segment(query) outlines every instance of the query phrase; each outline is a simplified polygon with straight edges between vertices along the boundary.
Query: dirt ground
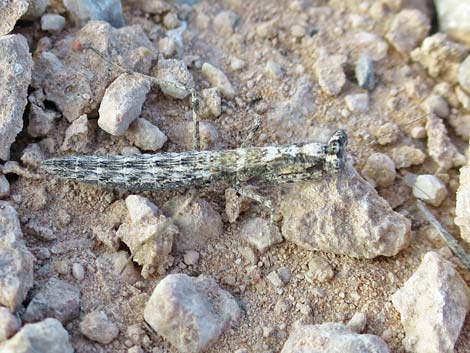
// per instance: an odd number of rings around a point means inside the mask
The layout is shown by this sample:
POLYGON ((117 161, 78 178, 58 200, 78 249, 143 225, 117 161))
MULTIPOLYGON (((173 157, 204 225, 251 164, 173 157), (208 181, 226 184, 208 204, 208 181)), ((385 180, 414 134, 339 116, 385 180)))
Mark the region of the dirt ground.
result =
MULTIPOLYGON (((218 130, 218 140, 209 148, 232 148, 240 146, 253 120, 253 110, 262 115, 261 131, 252 144, 262 146, 313 140, 339 128, 347 130, 350 140, 348 152, 357 170, 361 170, 368 156, 375 152, 389 153, 394 146, 412 143, 425 151, 425 142, 408 138, 412 121, 425 113, 420 107, 421 98, 404 90, 405 85, 421 85, 429 91, 436 83, 421 67, 390 48, 386 57, 375 64, 377 86, 369 95, 369 109, 364 113, 346 113, 344 95, 366 91, 353 84, 352 68, 345 68, 348 80, 340 95, 332 98, 321 91, 313 67, 322 47, 330 53, 352 56, 348 35, 359 30, 350 15, 359 14, 370 19, 359 25, 361 29, 384 36, 396 11, 391 9, 379 20, 371 19, 365 1, 272 1, 268 0, 248 1, 229 0, 225 1, 203 1, 195 5, 197 10, 178 5, 178 15, 187 17, 189 34, 185 37, 184 56, 194 58, 196 68, 191 70, 199 87, 205 86, 197 68, 198 62, 210 62, 224 71, 237 91, 236 99, 223 102, 223 114, 212 122, 218 130), (222 10, 232 10, 239 15, 234 34, 228 36, 198 22, 197 14, 205 14, 210 20, 222 10), (291 116, 276 117, 272 112, 277 103, 288 100, 305 80, 311 84, 307 102, 299 102, 291 116), (393 122, 402 128, 399 139, 394 145, 379 146, 374 136, 375 131, 386 122, 393 122), (271 38, 260 38, 256 33, 257 24, 267 20, 275 20, 277 33, 271 38), (281 65, 283 72, 276 78, 266 74, 266 63, 269 59, 281 65), (308 33, 302 40, 292 35, 292 25, 305 22, 308 33), (233 57, 244 60, 246 66, 238 71, 229 68, 233 57), (312 5, 323 6, 322 10, 312 11, 312 5), (297 112, 307 108, 307 115, 297 112)), ((185 266, 182 253, 174 252, 174 263, 167 273, 208 274, 239 301, 244 314, 239 326, 226 331, 207 352, 232 352, 244 348, 253 353, 279 352, 296 320, 308 317, 313 323, 346 322, 357 312, 365 312, 368 318, 365 333, 382 336, 394 353, 403 352, 402 341, 404 334, 399 315, 391 302, 391 296, 412 274, 427 251, 440 249, 445 244, 431 235, 435 234, 414 208, 415 200, 409 188, 399 177, 391 187, 379 189, 380 194, 399 207, 395 209, 412 220, 412 244, 394 257, 362 260, 326 253, 318 253, 329 261, 336 274, 331 281, 314 285, 305 280, 304 275, 312 253, 286 241, 273 247, 252 266, 241 254, 240 225, 244 218, 258 214, 268 217, 263 209, 254 205, 233 224, 224 223, 224 234, 216 243, 206 244, 197 249, 201 257, 196 265, 185 266), (292 279, 286 287, 275 288, 265 279, 270 270, 286 265, 292 271, 292 279)), ((126 352, 129 347, 139 343, 145 352, 177 352, 142 323, 144 305, 161 277, 156 276, 131 284, 97 260, 107 249, 94 235, 93 228, 123 215, 115 203, 132 193, 122 190, 108 190, 94 186, 48 178, 38 180, 10 177, 12 199, 18 203, 18 212, 23 223, 33 220, 54 230, 57 240, 47 243, 25 234, 27 246, 36 256, 44 247, 49 249, 51 257, 37 260, 35 266, 35 288, 39 288, 53 275, 76 285, 81 289, 81 313, 103 308, 122 333, 110 345, 99 345, 81 336, 78 318, 66 325, 76 352, 126 352), (85 278, 79 282, 71 275, 70 267, 77 262, 85 266, 85 278), (125 333, 134 324, 145 332, 135 339, 125 333), (66 274, 56 272, 64 262, 67 268, 66 274)), ((155 89, 146 100, 142 115, 168 133, 173 124, 188 120, 189 104, 166 98, 155 89)), ((453 223, 455 207, 455 187, 458 183, 458 171, 452 168, 449 172, 449 196, 435 212, 441 222, 456 236, 459 230, 453 223)), ((97 129, 90 154, 105 153, 118 154, 128 143, 125 138, 117 138, 97 129)), ((124 1, 124 12, 127 24, 141 24, 147 32, 162 21, 139 10, 137 2, 124 1)), ((213 186, 201 194, 220 214, 224 212, 224 190, 213 186)), ((456 345, 456 353, 470 352, 470 321, 468 317, 456 345)), ((175 192, 141 193, 159 206, 177 194, 185 194, 185 189, 175 192)), ((12 160, 17 160, 25 146, 35 140, 23 133, 12 148, 12 160)), ((428 156, 424 164, 406 169, 416 173, 434 173, 437 167, 428 156)), ((68 123, 62 118, 50 136, 54 141, 61 141, 68 123)), ((23 30, 33 43, 46 34, 34 26, 23 30)), ((189 147, 173 142, 170 136, 164 150, 181 151, 189 147)), ((466 143, 450 128, 451 139, 463 151, 466 143)), ((470 274, 460 266, 459 271, 469 286, 470 274)), ((60 37, 77 30, 68 25, 60 37)))

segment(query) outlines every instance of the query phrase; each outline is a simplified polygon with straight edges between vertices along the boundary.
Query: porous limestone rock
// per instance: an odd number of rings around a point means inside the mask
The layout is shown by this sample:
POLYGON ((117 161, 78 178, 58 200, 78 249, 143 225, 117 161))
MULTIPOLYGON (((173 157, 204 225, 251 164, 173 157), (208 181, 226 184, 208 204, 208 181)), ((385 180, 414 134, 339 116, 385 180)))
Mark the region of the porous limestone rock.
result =
POLYGON ((29 0, 15 0, 13 1, 2 1, 0 4, 0 36, 8 34, 14 27, 16 23, 21 17, 28 9, 29 4, 29 0))

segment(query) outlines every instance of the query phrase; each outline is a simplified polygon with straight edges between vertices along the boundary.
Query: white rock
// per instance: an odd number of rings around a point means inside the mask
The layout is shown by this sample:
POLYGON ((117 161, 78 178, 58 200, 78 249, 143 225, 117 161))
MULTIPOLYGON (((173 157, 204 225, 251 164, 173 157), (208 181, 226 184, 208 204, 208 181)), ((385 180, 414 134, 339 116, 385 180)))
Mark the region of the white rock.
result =
POLYGON ((81 117, 73 121, 71 125, 66 129, 63 143, 60 150, 67 151, 69 150, 77 152, 87 152, 89 143, 90 127, 89 121, 86 115, 82 115, 81 117))
POLYGON ((165 95, 178 99, 183 99, 187 97, 190 89, 194 88, 195 85, 193 76, 189 71, 185 63, 181 60, 172 59, 162 60, 158 60, 156 76, 159 81, 160 88, 165 95))
POLYGON ((446 198, 448 194, 445 184, 438 178, 433 175, 418 175, 413 186, 413 195, 418 198, 435 207, 439 207, 446 198))
POLYGON ((381 353, 389 353, 390 351, 384 341, 378 336, 367 334, 359 334, 352 331, 342 324, 336 323, 325 323, 320 325, 302 325, 293 330, 282 348, 281 353, 333 352, 350 353, 364 353, 368 352, 381 353))
POLYGON ((143 104, 150 89, 150 80, 137 75, 124 73, 120 75, 106 90, 99 109, 99 115, 98 124, 100 128, 109 133, 116 136, 124 135, 132 122, 138 118, 141 112, 143 104))
POLYGON ((274 287, 278 288, 284 286, 284 284, 280 277, 276 271, 271 271, 266 277, 266 278, 274 287))
POLYGON ((161 213, 156 205, 146 198, 138 195, 130 195, 125 199, 127 209, 132 222, 136 224, 142 222, 146 218, 152 218, 157 216, 161 213))
POLYGON ((221 11, 214 17, 213 24, 215 32, 219 35, 228 37, 234 33, 235 26, 239 18, 238 14, 232 11, 221 11))
POLYGON ((64 0, 64 5, 74 22, 82 27, 87 22, 91 20, 97 20, 109 22, 115 28, 123 27, 125 23, 122 11, 121 0, 64 0))
POLYGON ((85 271, 83 266, 79 263, 74 263, 72 266, 72 274, 76 280, 80 282, 81 281, 84 279, 85 275, 85 271))
MULTIPOLYGON (((195 199, 182 215, 176 219, 175 224, 180 232, 175 240, 175 246, 177 251, 182 252, 189 250, 195 249, 202 246, 219 241, 223 233, 223 223, 220 214, 214 210, 210 203, 203 199, 195 199)), ((169 217, 173 217, 187 200, 188 195, 176 197, 164 204, 162 208, 163 212, 169 217)))
POLYGON ((42 16, 41 21, 41 28, 43 31, 56 32, 61 32, 64 27, 66 22, 64 17, 58 14, 46 14, 42 16))
POLYGON ((341 91, 346 82, 346 76, 344 72, 343 67, 346 61, 346 57, 342 55, 332 55, 328 53, 323 49, 321 49, 318 59, 315 64, 315 70, 320 86, 324 92, 330 95, 334 96, 338 95, 341 91))
POLYGON ((3 342, 15 334, 19 330, 21 326, 19 321, 17 317, 11 313, 8 309, 4 307, 0 307, 0 350, 2 341, 3 342))
POLYGON ((358 32, 349 34, 344 38, 348 47, 351 47, 353 54, 358 58, 365 54, 371 58, 375 61, 379 61, 387 57, 389 45, 383 38, 374 33, 370 32, 358 32))
POLYGON ((137 155, 141 154, 141 151, 139 149, 139 148, 132 146, 126 146, 121 149, 121 155, 126 156, 137 155))
POLYGON ((246 66, 246 62, 236 57, 232 57, 230 63, 230 67, 232 71, 237 71, 242 69, 246 66))
POLYGON ((16 23, 21 17, 28 9, 30 0, 18 0, 14 1, 4 2, 0 3, 0 18, 2 19, 0 22, 0 36, 8 34, 14 27, 16 23))
POLYGON ((129 129, 126 134, 126 136, 130 142, 143 150, 156 151, 162 148, 168 138, 159 128, 151 123, 147 119, 139 118, 130 125, 129 129))
POLYGON ((7 179, 4 175, 0 174, 0 199, 2 199, 8 197, 10 193, 10 185, 7 179))
POLYGON ((220 116, 222 112, 221 99, 220 92, 218 88, 209 88, 201 91, 201 96, 203 100, 204 105, 201 114, 202 118, 210 118, 208 117, 216 118, 220 116))
POLYGON ((359 113, 368 111, 369 105, 369 97, 367 93, 362 93, 358 94, 352 94, 345 96, 345 101, 348 108, 351 112, 359 112, 359 113))
POLYGON ((278 243, 282 242, 282 236, 276 226, 271 226, 269 220, 258 217, 255 218, 250 218, 244 222, 241 228, 241 237, 249 244, 257 249, 261 253, 266 252, 269 248, 278 243))
POLYGON ((0 201, 0 223, 3 227, 0 227, 0 257, 2 261, 0 264, 0 305, 6 306, 12 312, 16 311, 26 297, 29 290, 33 285, 33 256, 25 246, 17 213, 13 207, 8 203, 4 201, 0 201))
MULTIPOLYGON (((31 71, 33 63, 26 39, 21 34, 14 35, 0 36, 0 71, 4 80, 0 87, 0 159, 8 160, 10 155, 10 146, 15 141, 17 134, 23 129, 23 114, 27 101, 27 90, 31 80, 31 71)), ((4 22, 4 18, 0 16, 2 18, 1 22, 4 22)))
POLYGON ((190 266, 191 265, 195 265, 199 259, 200 255, 199 252, 198 252, 194 250, 188 250, 184 255, 183 259, 185 264, 190 266))
POLYGON ((220 335, 228 326, 232 325, 238 321, 241 313, 236 301, 229 293, 221 289, 212 278, 204 275, 195 278, 182 274, 171 274, 158 283, 145 307, 144 318, 149 325, 160 335, 170 342, 180 353, 194 353, 201 352, 206 349, 217 340, 220 335))
POLYGON ((435 0, 434 2, 437 12, 439 21, 439 30, 448 34, 458 40, 470 44, 470 25, 468 22, 468 15, 470 12, 470 1, 466 0, 435 0))
POLYGON ((367 317, 366 313, 358 312, 353 315, 353 316, 349 321, 346 326, 351 330, 357 333, 361 333, 364 329, 367 323, 367 317))
MULTIPOLYGON (((467 91, 469 94, 470 92, 470 55, 460 64, 458 74, 458 81, 461 87, 467 91)), ((468 5, 469 7, 469 11, 470 9, 470 1, 468 5)))
POLYGON ((228 99, 232 99, 235 97, 236 93, 230 82, 224 73, 219 69, 215 67, 208 63, 204 63, 201 72, 204 77, 214 88, 218 88, 223 96, 224 96, 228 99))
POLYGON ((264 70, 267 76, 268 77, 275 80, 283 77, 284 73, 282 66, 278 63, 274 61, 270 60, 269 59, 266 63, 265 70, 264 70))
POLYGON ((460 181, 459 188, 457 192, 456 201, 456 211, 455 224, 460 227, 461 235, 462 239, 470 243, 470 166, 465 166, 460 169, 460 181))
POLYGON ((433 113, 437 115, 442 118, 446 118, 450 115, 450 110, 447 101, 441 96, 436 94, 432 94, 423 102, 422 106, 426 113, 433 113))
POLYGON ((33 137, 40 137, 47 136, 52 129, 55 125, 55 121, 58 117, 58 113, 54 111, 44 109, 34 104, 30 104, 29 123, 27 129, 28 134, 33 137))
POLYGON ((369 156, 363 169, 362 173, 367 180, 374 186, 385 187, 392 185, 394 182, 396 175, 395 165, 392 159, 385 154, 381 153, 375 153, 369 156))
POLYGON ((17 334, 3 344, 0 344, 0 353, 73 353, 74 350, 70 342, 69 336, 67 332, 59 321, 53 318, 48 318, 43 321, 23 326, 17 334))
POLYGON ((309 261, 308 266, 308 270, 305 274, 305 277, 310 283, 317 282, 323 283, 328 281, 334 277, 334 271, 331 266, 326 259, 320 256, 314 255, 309 261))
POLYGON ((404 145, 391 149, 391 157, 395 164, 396 169, 407 168, 413 165, 419 165, 423 163, 426 158, 426 154, 419 149, 413 146, 404 145))
POLYGON ((427 252, 416 272, 411 276, 401 289, 392 296, 392 302, 400 313, 402 323, 405 330, 406 336, 403 342, 405 349, 410 352, 443 353, 454 353, 454 346, 464 322, 465 317, 470 307, 470 290, 450 262, 441 258, 437 253, 427 252))
POLYGON ((386 35, 387 40, 394 46, 397 51, 403 54, 408 54, 426 38, 431 28, 430 23, 430 19, 420 11, 415 9, 405 9, 396 15, 389 30, 386 35))
POLYGON ((393 211, 387 202, 379 196, 373 187, 359 176, 352 166, 348 164, 340 175, 323 181, 305 182, 297 183, 290 186, 280 203, 280 209, 284 219, 282 227, 282 233, 285 238, 308 250, 317 250, 343 254, 358 258, 373 258, 377 256, 392 256, 396 254, 407 245, 410 237, 410 221, 403 216, 393 211))
POLYGON ((27 322, 39 321, 48 317, 52 317, 63 323, 68 322, 79 316, 80 308, 80 289, 75 286, 57 278, 51 277, 44 287, 41 288, 29 303, 23 318, 27 322))
POLYGON ((91 340, 95 341, 101 344, 108 344, 114 340, 119 334, 119 330, 117 326, 111 321, 103 311, 97 310, 87 314, 80 323, 79 325, 81 333, 91 340))

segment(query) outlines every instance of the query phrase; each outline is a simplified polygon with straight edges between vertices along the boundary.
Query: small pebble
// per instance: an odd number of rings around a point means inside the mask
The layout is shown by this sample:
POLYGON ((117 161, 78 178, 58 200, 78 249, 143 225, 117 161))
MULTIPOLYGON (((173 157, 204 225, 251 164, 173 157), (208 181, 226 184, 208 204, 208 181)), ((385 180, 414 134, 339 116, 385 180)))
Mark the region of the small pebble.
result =
POLYGON ((79 325, 81 333, 91 340, 95 341, 101 344, 107 344, 113 341, 119 334, 119 330, 117 326, 111 321, 103 311, 96 310, 86 315, 80 323, 79 325))
POLYGON ((50 258, 51 256, 51 254, 48 248, 40 247, 42 248, 38 248, 35 254, 38 259, 42 260, 46 260, 50 258))
POLYGON ((331 266, 326 259, 320 256, 314 255, 308 264, 308 270, 305 274, 305 278, 310 282, 318 281, 319 283, 330 281, 334 276, 334 272, 331 266))
POLYGON ((279 79, 283 77, 284 73, 284 72, 281 65, 271 60, 268 60, 265 67, 265 72, 268 77, 272 79, 279 79))
POLYGON ((164 16, 163 21, 164 26, 168 29, 174 29, 180 26, 181 24, 180 20, 178 18, 176 13, 170 12, 164 16))
POLYGON ((385 154, 381 153, 375 153, 370 155, 367 160, 362 172, 365 178, 374 186, 385 187, 389 186, 393 184, 396 176, 395 164, 391 158, 385 154))
POLYGON ((187 265, 195 265, 199 259, 200 256, 199 252, 198 252, 194 250, 190 250, 186 252, 183 257, 184 263, 187 265))
POLYGON ((353 94, 345 96, 345 99, 346 105, 351 112, 359 112, 359 113, 368 111, 369 105, 369 97, 367 93, 363 93, 359 94, 353 94))
POLYGON ((346 326, 351 330, 357 333, 361 333, 364 329, 367 323, 367 317, 365 313, 358 312, 353 315, 353 316, 349 321, 346 326))
POLYGON ((242 69, 246 66, 246 62, 236 57, 232 57, 230 63, 230 69, 233 71, 237 71, 242 69))
POLYGON ((372 58, 369 56, 364 54, 360 56, 360 57, 356 64, 355 69, 355 75, 359 86, 369 90, 373 90, 375 86, 375 76, 373 62, 372 58))
POLYGON ((460 64, 458 74, 458 81, 461 87, 469 93, 470 93, 470 55, 460 64))
POLYGON ((41 30, 56 33, 60 32, 64 28, 66 21, 64 17, 60 15, 56 14, 46 14, 42 16, 41 21, 41 30))
POLYGON ((132 146, 126 146, 121 149, 121 155, 126 156, 134 155, 138 155, 142 153, 141 152, 139 149, 139 148, 132 146))
POLYGON ((275 287, 277 288, 285 286, 284 285, 284 283, 277 272, 275 271, 271 271, 266 277, 271 284, 275 287))
POLYGON ((235 12, 231 11, 221 11, 214 17, 213 24, 215 32, 219 35, 229 36, 234 33, 236 24, 240 17, 235 12))
POLYGON ((305 36, 307 32, 307 31, 305 27, 301 25, 296 24, 292 26, 290 30, 293 37, 297 38, 301 38, 305 36))
POLYGON ((6 177, 2 174, 0 174, 0 199, 2 199, 8 197, 10 193, 10 185, 6 177))
POLYGON ((470 95, 464 90, 459 86, 458 85, 455 89, 455 91, 457 99, 464 109, 470 110, 470 95))
POLYGON ((263 253, 272 246, 278 243, 282 242, 283 239, 277 227, 271 227, 268 220, 258 217, 249 219, 243 223, 241 231, 242 237, 248 243, 253 246, 261 253, 263 253))
POLYGON ((292 275, 292 274, 289 268, 285 266, 283 266, 277 270, 278 275, 282 282, 286 285, 290 282, 292 275))
POLYGON ((390 155, 395 164, 396 169, 408 168, 412 165, 419 165, 423 163, 426 158, 426 154, 416 147, 404 145, 399 147, 393 148, 390 155))
POLYGON ((439 207, 448 195, 447 189, 444 183, 438 178, 433 175, 425 175, 418 175, 413 186, 413 195, 418 198, 435 207, 439 207))
POLYGON ((61 260, 53 262, 53 266, 54 270, 59 274, 63 275, 67 275, 68 274, 70 270, 68 265, 66 261, 61 260))
POLYGON ((320 86, 325 93, 332 96, 337 96, 343 88, 346 82, 346 76, 343 67, 346 61, 346 57, 342 55, 333 55, 329 54, 322 48, 318 59, 315 64, 315 71, 320 86))
POLYGON ((417 9, 404 9, 395 16, 392 23, 391 28, 386 35, 387 40, 393 45, 398 52, 407 55, 425 39, 431 28, 430 19, 417 9))
POLYGON ((435 94, 431 94, 423 103, 422 105, 426 113, 432 113, 437 115, 442 118, 446 118, 450 115, 450 110, 447 102, 442 96, 435 94))
POLYGON ((85 271, 83 267, 80 263, 74 263, 72 266, 72 274, 74 278, 78 281, 82 281, 83 280, 85 275, 85 271))
POLYGON ((236 93, 230 82, 227 77, 222 71, 208 63, 204 63, 201 70, 202 74, 207 81, 213 86, 211 87, 218 87, 222 95, 229 99, 233 99, 236 93))
POLYGON ((134 144, 138 147, 143 150, 150 151, 156 151, 162 148, 165 143, 168 139, 166 135, 156 126, 147 120, 142 118, 137 118, 130 126, 126 134, 126 136, 130 142, 134 144))
POLYGON ((424 127, 420 126, 414 126, 410 131, 410 136, 413 138, 418 139, 422 139, 426 137, 427 133, 426 129, 424 127))
POLYGON ((377 139, 377 141, 380 145, 384 145, 393 144, 398 141, 400 134, 400 129, 397 124, 390 122, 388 122, 378 128, 374 133, 377 139))

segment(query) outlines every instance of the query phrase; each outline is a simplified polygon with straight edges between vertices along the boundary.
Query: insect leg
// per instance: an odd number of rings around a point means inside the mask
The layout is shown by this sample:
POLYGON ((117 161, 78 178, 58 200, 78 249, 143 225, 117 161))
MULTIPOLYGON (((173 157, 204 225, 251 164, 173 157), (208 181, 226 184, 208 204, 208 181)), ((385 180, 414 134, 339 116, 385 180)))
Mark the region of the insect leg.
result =
POLYGON ((235 187, 237 191, 240 195, 251 199, 261 204, 270 211, 270 225, 275 226, 278 220, 272 200, 259 194, 255 191, 254 191, 252 187, 248 186, 243 186, 241 187, 235 187))
POLYGON ((243 148, 248 146, 252 144, 254 138, 261 125, 261 117, 257 114, 256 114, 254 122, 249 131, 241 146, 243 148))
POLYGON ((190 97, 192 110, 193 124, 193 150, 199 151, 201 148, 200 136, 199 125, 199 113, 201 104, 200 103, 200 99, 195 89, 191 89, 190 92, 190 97))

